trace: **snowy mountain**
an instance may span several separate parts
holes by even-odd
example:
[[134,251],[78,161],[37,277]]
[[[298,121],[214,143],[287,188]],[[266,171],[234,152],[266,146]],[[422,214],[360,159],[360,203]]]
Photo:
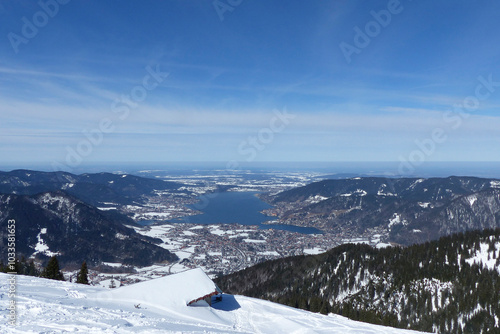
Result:
[[[16,304],[16,326],[9,326],[8,321],[8,307],[10,300],[8,293],[8,274],[0,274],[0,332],[6,334],[79,332],[84,333],[203,333],[316,333],[341,334],[358,333],[372,334],[379,333],[389,334],[418,333],[410,331],[361,323],[336,315],[320,315],[257,299],[240,296],[224,295],[222,301],[210,306],[187,306],[183,295],[192,283],[195,288],[198,281],[185,276],[150,281],[113,290],[25,276],[17,276],[15,298]],[[169,295],[158,290],[159,283],[169,284],[167,290],[176,291],[176,295]]]
[[65,172],[45,172],[26,170],[15,170],[8,172],[0,172],[0,193],[8,194],[29,195],[33,195],[44,192],[51,192],[61,190],[82,200],[85,202],[95,206],[110,202],[124,205],[138,203],[142,202],[142,196],[155,195],[155,191],[174,190],[182,186],[182,184],[171,182],[167,182],[159,179],[145,178],[132,175],[122,174],[103,173],[85,174],[77,175]]
[[394,242],[407,245],[436,239],[454,233],[500,227],[500,180],[469,177],[454,177],[421,179],[417,178],[400,178],[360,177],[338,180],[325,180],[272,195],[265,195],[261,197],[275,207],[266,213],[278,217],[280,222],[295,225],[315,227],[333,233],[355,235],[370,234],[382,234],[385,242]]
[[[167,250],[156,245],[157,240],[139,234],[123,224],[130,222],[125,217],[99,210],[61,191],[37,194],[32,196],[6,195],[0,195],[0,226],[7,226],[7,220],[16,220],[16,250],[18,256],[45,258],[56,255],[63,264],[73,263],[79,265],[84,261],[93,265],[97,264],[102,261],[117,262],[134,265],[144,266],[164,261],[172,261],[177,260],[176,256]],[[0,246],[6,250],[8,232],[5,228],[0,230]],[[0,258],[6,262],[6,251]]]

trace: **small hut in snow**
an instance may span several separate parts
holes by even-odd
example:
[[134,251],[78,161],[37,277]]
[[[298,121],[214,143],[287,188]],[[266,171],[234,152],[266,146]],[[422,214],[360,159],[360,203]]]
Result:
[[217,286],[204,272],[200,267],[175,274],[156,279],[122,287],[110,291],[113,299],[132,301],[137,304],[147,304],[161,308],[168,307],[192,306],[211,305],[211,301],[212,297],[223,293]]
[[173,279],[183,281],[183,286],[190,290],[189,295],[187,292],[186,295],[195,296],[194,298],[185,304],[189,306],[198,304],[200,301],[204,301],[211,306],[211,301],[213,296],[222,295],[222,290],[206,275],[202,269],[197,268],[169,276]]

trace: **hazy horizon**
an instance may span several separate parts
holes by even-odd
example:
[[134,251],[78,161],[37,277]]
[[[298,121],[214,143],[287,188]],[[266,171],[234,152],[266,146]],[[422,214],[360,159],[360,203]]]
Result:
[[[63,170],[75,174],[107,172],[115,173],[120,172],[141,175],[145,171],[160,171],[173,174],[197,172],[202,173],[241,173],[247,171],[255,173],[280,172],[299,172],[303,173],[312,172],[326,175],[331,174],[332,177],[371,176],[402,177],[437,177],[460,176],[469,176],[493,178],[500,178],[500,162],[428,162],[418,167],[411,173],[400,174],[398,170],[401,165],[400,162],[291,162],[262,162],[244,163],[233,169],[227,169],[227,162],[213,162],[196,162],[105,162],[82,165],[75,169]],[[21,169],[49,172],[55,171],[49,163],[43,164],[0,164],[0,171],[8,172]]]

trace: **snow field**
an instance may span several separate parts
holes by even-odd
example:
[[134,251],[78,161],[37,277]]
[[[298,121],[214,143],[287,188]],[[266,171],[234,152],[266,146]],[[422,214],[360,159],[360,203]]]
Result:
[[[8,301],[6,292],[7,274],[0,274],[0,332],[8,334],[35,333],[64,333],[68,332],[91,333],[214,333],[338,333],[346,334],[357,333],[378,333],[393,334],[414,332],[373,325],[352,321],[337,315],[324,316],[257,299],[240,296],[224,295],[223,301],[215,304],[212,308],[207,306],[189,307],[182,300],[161,292],[161,287],[151,281],[114,290],[71,283],[24,276],[17,276],[17,327],[7,326],[6,308]],[[175,290],[175,279],[170,288]]]
[[500,266],[497,266],[497,258],[500,257],[500,243],[497,242],[495,245],[495,253],[496,257],[493,256],[493,252],[489,252],[489,245],[486,243],[480,243],[480,250],[476,251],[473,257],[464,260],[471,265],[475,263],[491,270],[496,269],[500,274]]

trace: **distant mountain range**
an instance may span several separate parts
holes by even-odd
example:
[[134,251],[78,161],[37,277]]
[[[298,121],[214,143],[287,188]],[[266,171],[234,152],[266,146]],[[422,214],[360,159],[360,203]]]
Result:
[[123,174],[101,173],[77,175],[65,172],[44,172],[25,170],[16,170],[9,172],[0,172],[0,193],[8,194],[29,195],[33,195],[38,193],[62,190],[69,194],[74,196],[87,203],[96,206],[106,203],[114,203],[123,205],[127,205],[137,203],[143,203],[143,196],[154,196],[156,191],[174,191],[183,185],[181,184],[172,182],[168,182],[158,179],[138,177],[133,175]]
[[[62,191],[40,193],[36,195],[0,195],[0,226],[7,227],[7,221],[12,219],[16,221],[16,251],[18,255],[33,256],[43,259],[55,254],[63,265],[71,263],[80,264],[84,261],[92,265],[102,262],[116,262],[130,265],[145,266],[164,261],[169,262],[177,260],[176,256],[167,250],[157,246],[158,240],[140,235],[123,224],[135,224],[132,220],[116,212],[111,213],[100,210]],[[7,246],[7,228],[1,228],[0,233],[0,247],[5,250]],[[6,251],[2,259],[6,261]]]
[[464,231],[500,227],[500,180],[469,177],[428,178],[430,179],[406,178],[393,179],[389,178],[368,177],[337,180],[325,180],[272,195],[262,195],[263,199],[275,206],[270,212],[278,216],[282,223],[314,227],[334,232],[350,230],[362,233],[371,228],[385,229],[388,235],[388,241],[404,244],[418,243],[436,239],[441,236]]

